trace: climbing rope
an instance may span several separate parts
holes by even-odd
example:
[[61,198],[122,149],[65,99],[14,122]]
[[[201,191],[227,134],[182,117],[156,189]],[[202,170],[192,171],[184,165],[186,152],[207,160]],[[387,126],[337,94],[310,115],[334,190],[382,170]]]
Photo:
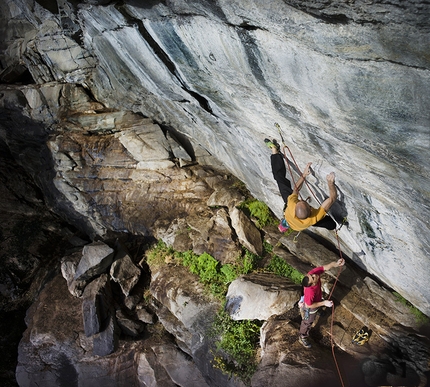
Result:
[[[293,182],[294,186],[298,192],[296,183],[294,179],[290,164],[287,157],[285,153],[285,149],[287,149],[292,160],[300,176],[302,176],[302,173],[290,149],[285,142],[283,137],[282,134],[280,126],[278,123],[275,123],[275,126],[278,130],[283,146],[284,146],[283,155],[289,169],[290,175]],[[309,191],[313,196],[319,205],[321,205],[321,203],[316,196],[305,177],[303,177],[305,183]],[[300,191],[299,194],[300,197],[302,201],[303,200],[300,195]]]
[[[332,354],[334,361],[338,374],[342,387],[345,387],[342,376],[337,359],[335,353],[335,346],[333,332],[334,321],[335,309],[334,304],[333,302],[332,308],[330,328],[330,340],[331,344]],[[339,267],[337,275],[328,298],[330,300],[331,298],[339,278],[340,274],[342,270],[341,267]],[[342,252],[340,245],[340,242],[337,230],[335,230],[336,240],[337,238],[338,249],[340,257],[340,259],[343,259]]]
[[[304,181],[309,191],[317,202],[319,206],[321,206],[321,202],[317,197],[315,193],[312,189],[309,183],[303,175],[290,149],[285,142],[281,130],[279,123],[274,123],[275,126],[278,130],[283,146],[284,146],[283,155],[284,158],[288,167],[291,179],[295,188],[298,193],[300,200],[304,200],[303,199],[299,191],[294,178],[289,161],[286,155],[285,150],[286,149],[288,150],[290,157],[294,164],[300,176],[303,176]],[[336,232],[340,230],[347,220],[346,218],[343,219],[341,224],[329,213],[326,214],[331,217],[338,226]],[[296,235],[294,242],[295,243],[297,242],[297,238],[300,233]]]
[[[335,309],[333,302],[332,308],[330,328],[330,338],[331,344],[332,354],[334,361],[338,374],[342,387],[346,387],[345,386],[340,369],[335,353],[335,344],[333,336],[333,332]],[[282,135],[281,129],[278,123],[274,123],[277,128],[284,146],[284,151],[283,156],[289,169],[291,179],[297,192],[298,191],[296,183],[293,176],[289,161],[285,153],[285,149],[287,149],[293,162],[299,173],[302,176],[300,169],[297,164],[291,151],[286,144]],[[343,259],[338,232],[346,221],[345,217],[340,225],[329,213],[328,215],[340,226],[334,230],[337,242],[340,259]],[[342,270],[340,266],[332,288],[329,295],[328,300],[330,300],[335,288]],[[303,177],[305,183],[309,191],[313,196],[319,205],[322,203],[320,202],[311,188],[305,177]],[[294,243],[298,242],[297,241],[297,237],[300,235],[300,231],[293,239]]]

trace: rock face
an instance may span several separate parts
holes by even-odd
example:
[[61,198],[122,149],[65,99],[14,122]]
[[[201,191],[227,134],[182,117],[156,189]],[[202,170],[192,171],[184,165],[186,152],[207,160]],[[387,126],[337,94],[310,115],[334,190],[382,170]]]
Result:
[[[140,337],[142,325],[156,323],[154,315],[143,306],[143,280],[130,262],[117,260],[110,250],[95,258],[100,265],[88,265],[73,251],[45,254],[48,234],[60,239],[68,236],[68,247],[85,245],[75,234],[85,235],[97,245],[112,232],[161,239],[179,251],[207,252],[223,263],[232,263],[245,247],[256,254],[263,253],[262,233],[236,206],[244,199],[235,175],[254,196],[268,204],[280,219],[283,205],[270,171],[269,151],[264,145],[264,138],[281,138],[275,123],[279,123],[294,180],[309,160],[314,170],[302,192],[314,206],[327,195],[326,174],[335,170],[339,197],[330,214],[338,221],[349,220],[338,233],[341,250],[360,270],[347,266],[334,295],[339,304],[336,324],[330,334],[340,349],[362,360],[367,384],[416,384],[428,374],[429,344],[407,307],[396,302],[393,289],[430,317],[428,282],[429,220],[430,178],[428,173],[430,77],[429,67],[430,7],[428,1],[374,1],[370,2],[266,0],[135,2],[14,0],[0,3],[0,135],[2,196],[9,198],[0,204],[2,251],[2,295],[18,304],[30,302],[60,265],[65,281],[56,279],[47,286],[29,312],[28,328],[21,343],[17,378],[20,385],[59,385],[59,381],[72,380],[81,385],[187,385],[192,374],[193,385],[241,385],[210,367],[204,328],[213,315],[217,305],[192,296],[191,281],[178,287],[171,273],[160,270],[152,274],[151,290],[157,301],[153,306],[158,320],[175,338],[175,343],[164,337],[145,344],[116,338],[118,326],[131,337]],[[294,318],[271,317],[262,329],[262,360],[252,383],[256,387],[279,384],[287,374],[296,376],[294,387],[337,378],[333,370],[313,359],[308,379],[295,369],[307,363],[287,340],[298,329]],[[272,231],[263,236],[289,248],[283,258],[302,271],[334,259],[331,251],[311,242],[308,234],[279,238]],[[376,332],[371,344],[361,352],[350,346],[351,331],[365,324]],[[97,300],[112,292],[125,306],[102,314]],[[315,236],[337,245],[334,233],[311,228]],[[184,373],[171,368],[170,358],[183,364]],[[85,314],[92,319],[83,321],[81,296],[87,301]],[[44,320],[46,303],[53,309],[49,319]],[[71,301],[54,297],[70,293]],[[282,310],[278,306],[260,317]],[[43,242],[22,243],[25,238]],[[10,221],[14,234],[4,226]],[[389,358],[379,356],[386,348]],[[113,279],[108,286],[103,275]]]
[[[425,172],[429,142],[429,62],[426,48],[430,32],[428,2],[421,1],[356,3],[300,1],[221,1],[213,3],[172,1],[167,4],[156,2],[143,6],[126,1],[120,5],[95,2],[91,4],[63,2],[54,9],[46,2],[19,1],[2,3],[2,83],[1,107],[3,116],[1,137],[17,160],[33,174],[53,207],[90,233],[98,236],[111,229],[150,234],[151,223],[162,213],[180,210],[181,202],[166,202],[159,208],[145,208],[152,194],[161,200],[167,184],[175,180],[171,166],[220,159],[225,167],[244,182],[252,193],[281,216],[282,203],[269,169],[269,153],[263,146],[263,138],[280,137],[273,123],[279,122],[286,142],[301,167],[312,160],[314,174],[309,180],[318,200],[326,195],[325,175],[334,169],[340,194],[332,215],[339,221],[347,214],[349,226],[340,233],[346,251],[357,264],[392,287],[428,315],[430,306],[423,267],[427,267],[429,178]],[[138,211],[120,211],[125,202]],[[116,157],[121,149],[126,147],[129,157]],[[184,198],[191,190],[188,184],[184,185]],[[139,187],[132,195],[130,183]]]
[[133,341],[122,340],[114,356],[102,356],[102,354],[93,354],[91,341],[86,340],[82,324],[81,301],[67,294],[66,282],[59,275],[42,292],[38,300],[30,309],[28,319],[29,327],[24,336],[20,346],[20,364],[16,370],[17,381],[20,386],[29,386],[42,385],[46,386],[73,385],[102,387],[107,386],[111,387],[125,385],[146,387],[147,386],[207,386],[205,380],[192,361],[170,341],[165,336],[154,339]]
[[[125,381],[134,386],[217,386],[245,387],[239,379],[231,378],[212,365],[216,351],[213,337],[208,333],[222,302],[210,295],[196,275],[191,274],[186,268],[173,262],[148,262],[151,274],[149,290],[153,298],[150,303],[142,298],[134,303],[129,302],[141,291],[139,282],[125,299],[121,286],[104,272],[87,283],[81,296],[75,294],[75,288],[67,288],[67,278],[56,277],[48,283],[28,312],[26,322],[28,327],[19,346],[17,380],[20,386],[32,386],[39,383],[48,387],[71,383],[98,386],[118,386]],[[338,386],[338,377],[330,349],[332,340],[336,348],[337,360],[341,367],[343,380],[351,387],[375,386],[391,384],[408,386],[425,385],[430,355],[430,340],[421,333],[421,328],[408,308],[392,299],[392,294],[368,277],[363,277],[352,267],[346,266],[339,276],[332,272],[325,273],[322,279],[324,290],[333,287],[333,276],[339,278],[333,294],[336,305],[333,324],[330,320],[330,309],[320,316],[311,331],[314,348],[310,351],[304,350],[297,339],[300,317],[296,305],[301,289],[284,278],[259,271],[239,278],[230,284],[225,309],[235,319],[258,319],[262,321],[258,367],[248,386],[255,387],[281,385],[299,387],[305,387],[324,383],[328,386]],[[364,323],[372,334],[369,342],[361,347],[351,343],[351,337]],[[310,238],[303,238],[296,245],[296,257],[302,257],[319,245]],[[336,253],[322,250],[318,264],[325,264],[336,259]],[[279,257],[292,264],[293,255],[284,248],[278,247],[276,253]],[[279,235],[269,228],[266,232],[266,239],[275,238]],[[135,260],[122,248],[114,254]],[[301,271],[310,269],[303,258]],[[115,274],[114,264],[105,271]],[[142,269],[141,276],[148,276],[146,270]]]

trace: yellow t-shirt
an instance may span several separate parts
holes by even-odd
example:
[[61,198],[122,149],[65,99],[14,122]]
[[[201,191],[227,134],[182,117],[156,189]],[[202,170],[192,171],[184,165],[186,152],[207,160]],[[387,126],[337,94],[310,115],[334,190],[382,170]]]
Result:
[[311,207],[311,214],[308,218],[304,219],[300,219],[295,216],[295,207],[299,200],[297,194],[291,194],[287,200],[287,207],[284,214],[286,220],[292,229],[296,231],[301,231],[313,225],[326,216],[326,212],[321,206],[317,209]]

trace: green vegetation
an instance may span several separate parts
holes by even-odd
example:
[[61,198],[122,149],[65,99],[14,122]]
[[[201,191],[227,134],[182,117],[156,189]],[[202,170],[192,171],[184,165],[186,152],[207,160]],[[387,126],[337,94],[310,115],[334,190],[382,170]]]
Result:
[[[245,384],[249,384],[257,366],[257,350],[261,323],[257,321],[251,321],[247,320],[239,321],[232,320],[227,312],[226,313],[223,306],[218,313],[208,335],[215,340],[212,352],[214,356],[213,366],[218,368],[228,375],[240,378]],[[175,251],[160,240],[147,254],[148,263],[152,265],[158,265],[173,261],[188,268],[190,272],[195,274],[206,287],[209,292],[224,301],[228,289],[228,285],[240,275],[250,273],[256,270],[261,259],[262,258],[244,249],[243,253],[234,264],[222,264],[209,254],[205,253],[198,255],[191,251],[181,252]],[[264,241],[264,252],[272,257],[264,270],[290,279],[297,284],[301,283],[303,275],[278,256],[273,253],[273,246]]]
[[[221,308],[210,330],[210,336],[215,340],[213,349],[214,359],[213,366],[218,368],[228,375],[239,377],[244,383],[248,384],[257,367],[257,352],[261,323],[257,321],[251,321],[247,320],[239,321],[232,320],[227,312]],[[240,275],[250,273],[256,270],[261,260],[260,257],[244,249],[242,256],[238,257],[234,264],[222,264],[210,255],[206,253],[198,255],[191,251],[183,252],[177,252],[167,246],[161,241],[147,253],[148,264],[157,265],[173,262],[184,266],[197,276],[210,293],[224,301],[228,285]],[[272,257],[264,270],[289,278],[296,283],[301,283],[303,275],[278,256],[273,254],[273,246],[264,241],[264,253]]]
[[146,255],[148,264],[154,265],[158,266],[164,264],[168,258],[173,258],[173,256],[175,252],[173,248],[169,247],[161,240],[159,240],[156,245],[154,245],[151,249],[147,251]]
[[[259,339],[260,323],[246,320],[242,321],[233,321],[222,307],[212,326],[210,335],[216,338],[214,354],[214,366],[231,376],[234,375],[240,378],[245,382],[249,381],[255,371],[257,365],[256,354]],[[147,260],[150,265],[161,265],[172,261],[188,268],[193,274],[197,275],[200,281],[205,285],[209,292],[224,301],[228,289],[228,285],[240,275],[250,273],[255,270],[261,258],[244,249],[243,256],[239,257],[235,264],[222,264],[210,255],[206,253],[198,255],[191,251],[181,252],[175,251],[160,240],[147,254]]]
[[393,292],[394,296],[396,297],[398,302],[402,303],[404,305],[408,306],[411,312],[415,317],[417,323],[426,324],[430,322],[428,317],[413,305],[397,292]]
[[265,240],[264,239],[263,244],[264,252],[270,254],[273,252],[273,246]]
[[230,376],[237,376],[245,383],[249,383],[251,378],[255,371],[257,366],[257,349],[261,324],[260,322],[247,320],[238,321],[232,320],[228,314],[222,310],[218,314],[212,326],[210,336],[220,338],[216,343],[216,351],[214,351],[214,366]]
[[269,263],[265,269],[276,274],[290,279],[297,284],[301,284],[302,278],[303,280],[304,275],[300,272],[287,263],[280,257],[274,254]]
[[245,212],[246,214],[255,219],[258,227],[261,228],[265,227],[267,225],[273,224],[277,224],[277,220],[272,213],[267,205],[264,203],[255,199],[251,198],[252,199],[248,199],[239,205],[238,208]]
[[240,275],[249,273],[254,270],[260,259],[258,256],[246,250],[243,256],[238,258],[236,264],[222,264],[210,255],[206,253],[198,255],[191,251],[182,252],[178,252],[167,246],[161,239],[147,254],[148,263],[155,265],[163,264],[167,261],[173,261],[188,268],[190,272],[197,275],[202,283],[206,285],[207,289],[214,295],[222,299],[224,298],[230,283]]

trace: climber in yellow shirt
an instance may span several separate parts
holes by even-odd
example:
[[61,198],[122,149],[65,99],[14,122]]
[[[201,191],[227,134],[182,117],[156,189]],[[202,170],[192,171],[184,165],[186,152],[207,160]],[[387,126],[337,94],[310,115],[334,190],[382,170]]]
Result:
[[[330,216],[326,216],[330,208],[335,202],[337,198],[337,190],[335,184],[335,176],[334,171],[327,175],[327,180],[329,191],[329,197],[323,201],[319,208],[315,208],[311,206],[304,200],[299,200],[298,194],[305,180],[305,177],[309,175],[311,163],[307,163],[302,175],[297,182],[293,190],[290,182],[286,177],[286,170],[284,160],[282,155],[279,151],[279,144],[274,140],[265,139],[265,143],[272,151],[271,160],[272,172],[286,206],[284,214],[285,219],[290,227],[296,231],[301,231],[311,226],[320,227],[332,230],[336,228],[336,222]],[[282,231],[280,225],[279,229]]]

